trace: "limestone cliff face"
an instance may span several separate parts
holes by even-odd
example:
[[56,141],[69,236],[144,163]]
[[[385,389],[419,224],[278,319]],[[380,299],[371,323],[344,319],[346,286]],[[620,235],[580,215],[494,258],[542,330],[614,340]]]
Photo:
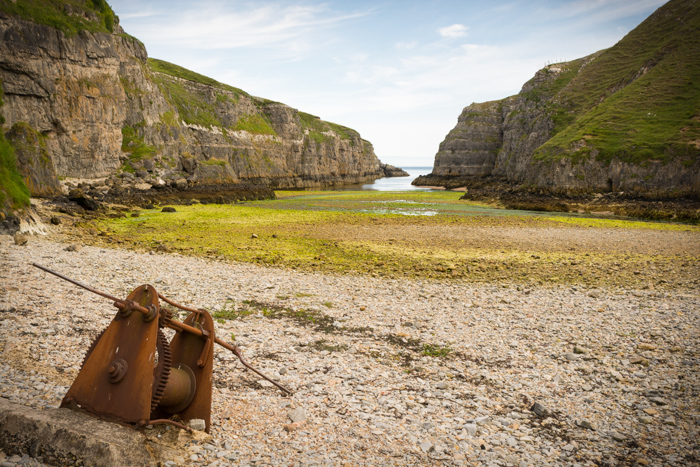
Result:
[[122,65],[126,68],[133,66],[133,57],[145,59],[145,52],[140,44],[116,35],[81,33],[68,39],[60,31],[0,14],[0,77],[4,93],[4,105],[2,111],[8,128],[19,122],[25,123],[45,137],[46,148],[58,174],[79,177],[105,174],[118,168],[121,143],[121,125],[126,116],[125,95],[119,80],[119,70]]
[[574,143],[569,151],[562,151],[561,156],[553,159],[542,158],[538,152],[552,138],[555,127],[552,102],[560,96],[550,90],[562,74],[574,68],[577,73],[588,63],[596,58],[596,54],[578,61],[550,66],[537,72],[534,78],[526,83],[519,94],[502,100],[470,105],[463,110],[455,127],[441,144],[431,174],[417,179],[415,185],[442,185],[452,187],[468,185],[470,179],[478,177],[536,186],[557,191],[570,190],[602,192],[613,191],[629,191],[655,194],[694,195],[700,193],[700,158],[697,150],[688,157],[669,160],[659,158],[636,163],[615,158],[611,161],[599,160],[595,149],[586,152],[587,157],[566,157],[587,146],[585,140]]
[[560,75],[563,68],[557,67],[550,67],[544,70],[538,71],[534,77],[524,85],[520,93],[516,96],[508,98],[502,101],[502,121],[501,130],[503,135],[502,142],[494,162],[493,173],[494,177],[502,177],[519,182],[525,182],[529,177],[529,173],[532,169],[532,156],[537,148],[547,141],[551,136],[554,125],[547,104],[553,93],[547,91]]
[[410,176],[410,174],[404,170],[395,166],[388,164],[382,164],[381,167],[384,177],[403,177]]
[[483,103],[474,103],[464,109],[458,119],[457,125],[446,137],[436,155],[432,174],[416,180],[414,184],[458,186],[475,177],[481,178],[488,177],[522,183],[530,180],[534,168],[532,157],[536,149],[550,138],[554,126],[547,103],[553,94],[547,90],[558,78],[563,68],[553,66],[540,71],[524,85],[519,94],[502,100]]
[[28,189],[34,196],[45,197],[53,197],[61,194],[61,188],[48,152],[45,141],[41,134],[32,129],[28,125],[21,123],[16,123],[5,136],[14,149],[17,162],[18,170]]
[[209,185],[254,182],[276,187],[301,187],[362,182],[383,176],[380,162],[369,143],[353,130],[326,122],[282,104],[251,96],[242,91],[190,72],[195,78],[190,80],[150,63],[144,46],[117,27],[114,34],[81,32],[70,37],[58,30],[0,13],[0,78],[4,95],[4,132],[19,124],[36,133],[42,141],[35,146],[59,176],[90,178],[109,176],[125,171],[153,183],[185,178],[189,184]]
[[503,142],[502,128],[503,124],[503,102],[498,101],[477,104],[473,104],[465,108],[459,118],[456,126],[441,144],[438,152],[435,157],[433,175],[449,177],[460,176],[482,176],[491,174],[499,150]]
[[[144,115],[135,111],[133,118],[127,118],[126,125],[135,130],[137,143],[151,148],[157,165],[186,172],[191,183],[235,183],[243,181],[260,183],[274,187],[304,187],[361,182],[381,176],[381,163],[374,154],[372,146],[353,130],[324,122],[318,118],[282,104],[251,96],[239,90],[225,86],[213,86],[184,79],[165,73],[153,71],[148,76],[156,83],[164,101],[151,121],[134,121]],[[126,99],[140,101],[142,95],[152,97],[144,91]]]
[[700,24],[700,3],[689,0],[671,0],[611,48],[574,61],[550,65],[537,72],[523,87],[519,94],[499,101],[470,105],[463,110],[457,124],[440,146],[431,175],[417,179],[413,184],[426,185],[465,186],[475,177],[524,185],[551,191],[595,192],[622,191],[654,196],[700,196],[700,117],[697,106],[700,90],[696,80],[700,58],[700,36],[695,34]]

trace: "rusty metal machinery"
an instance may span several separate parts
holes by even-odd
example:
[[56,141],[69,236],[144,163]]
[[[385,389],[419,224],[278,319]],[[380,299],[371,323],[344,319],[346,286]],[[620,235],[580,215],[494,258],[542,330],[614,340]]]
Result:
[[[81,370],[61,403],[61,407],[80,408],[99,416],[139,426],[160,423],[167,423],[186,428],[170,417],[176,418],[185,423],[193,419],[205,420],[206,432],[210,431],[214,343],[232,351],[245,366],[290,395],[290,390],[271,379],[253,367],[244,359],[240,348],[215,337],[214,323],[210,314],[205,309],[194,309],[176,303],[160,294],[152,285],[143,285],[137,288],[124,300],[99,291],[38,264],[32,265],[112,301],[118,310],[111,323],[94,341],[86,353]],[[176,321],[166,309],[161,309],[159,299],[173,306],[191,312],[183,322]],[[163,331],[166,327],[176,331],[172,341],[168,341]]]

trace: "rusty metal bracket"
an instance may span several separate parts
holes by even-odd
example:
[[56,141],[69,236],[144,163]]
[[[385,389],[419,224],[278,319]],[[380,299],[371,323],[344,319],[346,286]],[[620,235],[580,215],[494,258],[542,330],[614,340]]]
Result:
[[[120,299],[81,283],[36,263],[33,266],[110,300],[118,310],[112,322],[95,340],[88,350],[79,373],[60,405],[81,408],[94,414],[141,426],[150,423],[166,423],[187,428],[167,418],[176,413],[184,422],[197,418],[205,420],[207,433],[210,428],[213,362],[213,347],[215,343],[233,352],[246,367],[288,394],[292,394],[291,390],[271,379],[246,361],[240,348],[216,337],[213,319],[207,310],[190,308],[166,298],[150,285],[143,285],[134,290],[126,299]],[[160,309],[159,299],[173,306],[191,312],[184,322],[175,321],[169,312]],[[169,344],[162,331],[163,326],[178,331]]]

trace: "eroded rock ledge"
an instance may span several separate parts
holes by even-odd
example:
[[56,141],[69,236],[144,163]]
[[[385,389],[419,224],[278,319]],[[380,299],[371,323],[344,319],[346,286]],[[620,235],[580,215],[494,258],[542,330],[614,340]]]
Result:
[[113,34],[81,32],[70,37],[58,30],[0,13],[0,80],[3,92],[3,104],[0,110],[5,119],[3,130],[18,152],[19,168],[34,196],[56,196],[59,192],[57,179],[65,177],[92,179],[119,176],[135,179],[142,189],[147,183],[157,188],[170,186],[180,191],[203,186],[226,192],[233,185],[239,190],[259,185],[274,188],[299,188],[346,184],[366,183],[386,175],[399,174],[401,170],[382,164],[375,154],[372,145],[352,129],[328,122],[280,103],[249,95],[245,92],[169,63],[148,58],[143,43],[125,34],[118,25]]

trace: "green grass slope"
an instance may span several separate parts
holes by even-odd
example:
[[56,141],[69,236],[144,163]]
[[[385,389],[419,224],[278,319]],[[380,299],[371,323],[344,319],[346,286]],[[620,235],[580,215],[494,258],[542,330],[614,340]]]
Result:
[[[193,124],[208,128],[219,127],[224,133],[228,130],[243,130],[257,134],[277,135],[270,122],[265,107],[273,102],[265,99],[254,97],[242,90],[219,82],[213,79],[172,63],[157,59],[149,58],[148,63],[150,69],[154,74],[154,79],[170,104],[176,108],[180,119],[187,124]],[[243,97],[249,98],[258,109],[258,113],[244,115],[237,119],[236,124],[228,126],[224,124],[222,116],[227,112],[228,105],[237,103]],[[215,100],[208,90],[184,85],[181,79],[208,86],[214,90]]]
[[[263,98],[255,97],[238,88],[221,83],[213,79],[172,63],[154,58],[149,58],[148,63],[150,70],[157,73],[155,80],[167,97],[170,103],[177,108],[180,118],[186,123],[195,124],[209,128],[219,127],[225,130],[244,130],[252,133],[273,135],[277,134],[269,121],[266,106],[278,103]],[[299,111],[299,122],[302,128],[308,131],[310,139],[318,143],[322,143],[331,139],[326,133],[333,132],[342,139],[351,141],[355,138],[359,138],[359,134],[354,130],[334,123],[324,121],[313,115]],[[218,115],[217,106],[228,101],[235,102],[242,96],[249,97],[258,109],[259,113],[246,115],[238,119],[235,126],[227,128],[222,124]],[[169,78],[174,77],[209,86],[217,90],[227,91],[233,94],[233,100],[226,94],[217,94],[215,103],[209,102],[208,96],[200,95],[184,86],[180,81]]]
[[16,160],[13,148],[0,131],[0,212],[16,210],[29,206],[30,200],[30,193],[24,181],[17,168]]
[[555,126],[555,135],[535,152],[535,158],[543,161],[569,157],[579,160],[594,156],[599,160],[607,163],[616,158],[622,161],[642,165],[649,161],[658,160],[665,162],[680,158],[688,167],[700,156],[700,3],[692,0],[673,0],[662,7],[610,49],[605,50],[589,63],[558,92],[551,105]]
[[1,0],[0,5],[0,10],[12,16],[17,16],[25,20],[40,24],[49,26],[62,31],[68,36],[72,36],[82,30],[111,33],[118,22],[118,18],[105,0]]
[[175,64],[162,60],[151,58],[148,59],[148,64],[151,70],[157,72],[183,79],[210,86],[231,92],[237,96],[240,95],[244,95],[250,97],[245,91],[219,82],[209,77],[200,74]]
[[[13,147],[5,137],[3,124],[5,123],[4,117],[0,113],[0,213],[9,212],[29,206],[30,202],[30,193],[17,167],[17,162]],[[2,82],[0,79],[0,110],[3,105],[3,99]]]

